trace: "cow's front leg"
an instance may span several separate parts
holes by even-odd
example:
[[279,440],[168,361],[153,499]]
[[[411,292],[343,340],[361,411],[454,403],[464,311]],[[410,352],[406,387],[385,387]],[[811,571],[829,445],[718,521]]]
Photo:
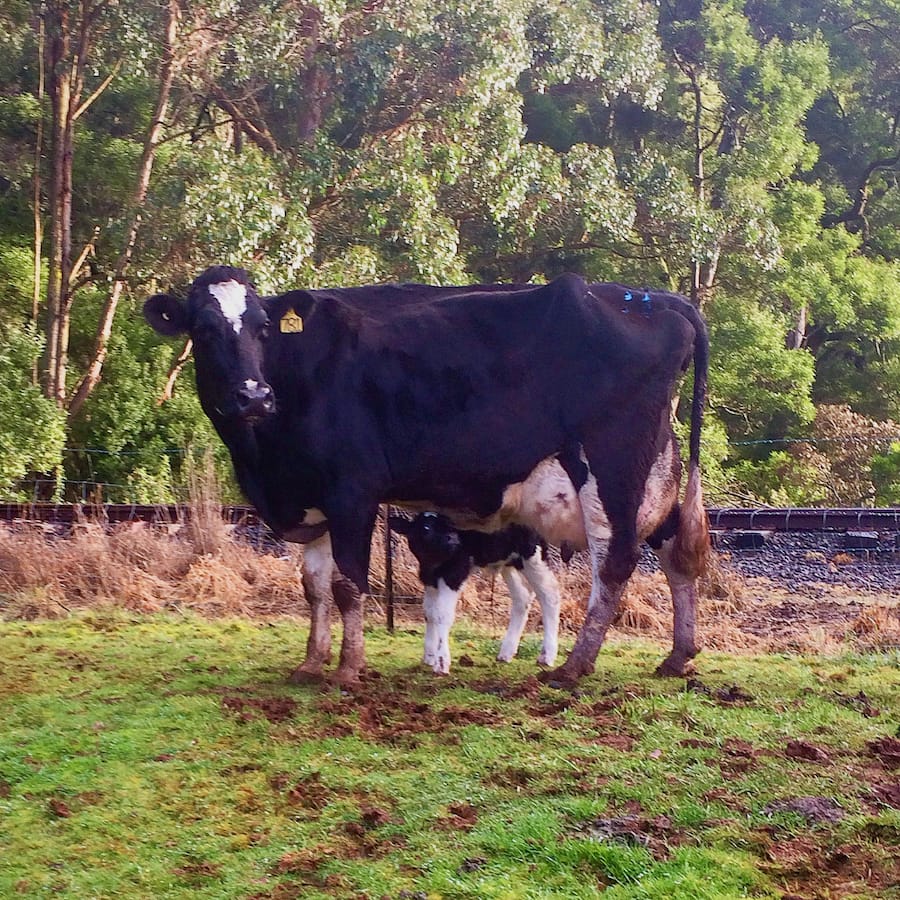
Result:
[[343,623],[343,633],[339,665],[332,678],[335,683],[342,686],[353,686],[358,684],[360,676],[365,667],[365,654],[363,628],[364,620],[364,595],[352,580],[340,576],[333,584],[335,602],[341,614]]
[[297,683],[322,680],[324,666],[331,662],[331,623],[332,581],[334,570],[330,536],[327,534],[303,546],[302,583],[310,614],[310,626],[305,661],[291,673],[290,680]]
[[339,665],[332,679],[339,685],[348,686],[356,685],[365,666],[363,623],[364,608],[363,597],[368,588],[368,573],[371,539],[378,506],[350,496],[341,499],[328,513],[336,571],[333,581],[334,600],[342,616],[343,632]]
[[459,591],[451,588],[440,578],[437,587],[426,586],[423,601],[423,607],[426,623],[423,662],[437,674],[449,674],[451,662],[450,643],[450,632],[454,621]]

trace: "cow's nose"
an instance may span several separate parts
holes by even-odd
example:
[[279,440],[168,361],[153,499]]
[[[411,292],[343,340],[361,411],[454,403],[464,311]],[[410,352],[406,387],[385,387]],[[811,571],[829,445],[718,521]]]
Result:
[[255,418],[267,416],[274,410],[274,395],[272,389],[267,384],[247,383],[236,391],[236,400],[239,414],[245,418]]

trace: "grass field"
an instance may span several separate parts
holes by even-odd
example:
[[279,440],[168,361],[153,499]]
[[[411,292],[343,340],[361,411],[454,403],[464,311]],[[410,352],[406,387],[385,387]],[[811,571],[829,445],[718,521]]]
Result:
[[379,625],[367,633],[370,669],[363,691],[345,694],[286,684],[285,675],[301,656],[306,626],[294,620],[209,619],[96,607],[61,620],[0,622],[0,897],[144,898],[555,898],[900,897],[900,747],[897,703],[900,674],[897,651],[829,657],[701,654],[695,680],[652,678],[662,647],[638,640],[608,643],[596,671],[574,695],[545,688],[533,677],[539,637],[528,636],[520,659],[503,668],[493,662],[497,634],[463,623],[454,633],[457,658],[452,676],[440,680],[420,668],[421,626],[410,625],[391,637]]

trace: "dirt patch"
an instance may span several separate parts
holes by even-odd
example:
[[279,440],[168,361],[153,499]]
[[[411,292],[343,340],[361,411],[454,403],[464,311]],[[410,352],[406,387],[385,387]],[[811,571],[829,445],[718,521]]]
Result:
[[234,715],[241,721],[250,721],[260,715],[273,724],[280,723],[290,719],[294,716],[297,704],[293,699],[286,697],[272,697],[264,698],[242,697],[230,695],[223,697],[221,702],[223,709]]
[[478,810],[471,804],[464,802],[450,804],[447,809],[447,814],[437,821],[436,826],[442,830],[457,830],[468,831],[474,828],[478,821]]
[[337,698],[326,696],[316,700],[318,712],[336,720],[336,727],[367,739],[394,744],[412,745],[417,743],[424,734],[443,734],[448,741],[458,740],[452,729],[473,725],[484,726],[498,725],[504,722],[503,714],[494,711],[450,704],[438,708],[432,704],[409,698],[402,680],[387,679],[374,681],[364,693],[347,694]]
[[273,790],[279,793],[287,808],[300,808],[314,812],[319,812],[327,807],[334,798],[335,793],[321,781],[319,772],[315,772],[296,780],[286,773],[279,773],[271,777],[269,783]]
[[900,767],[900,739],[891,737],[884,737],[867,743],[867,747],[869,751],[873,756],[877,757],[886,768],[893,769]]
[[811,823],[837,823],[845,817],[845,810],[833,798],[804,796],[775,801],[763,808],[763,813],[767,815],[782,812],[795,813]]
[[686,837],[682,831],[673,827],[671,820],[666,816],[662,815],[652,818],[641,815],[638,811],[617,817],[599,818],[577,826],[577,834],[599,842],[644,847],[659,861],[669,858],[672,849],[686,843]]

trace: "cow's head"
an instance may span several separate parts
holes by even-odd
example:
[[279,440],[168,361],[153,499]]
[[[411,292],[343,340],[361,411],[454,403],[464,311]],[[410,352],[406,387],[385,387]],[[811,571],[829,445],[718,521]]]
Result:
[[424,571],[431,570],[449,561],[459,549],[461,544],[459,533],[447,517],[433,512],[426,512],[418,515],[412,520],[396,516],[390,516],[391,527],[396,531],[406,536],[410,549]]
[[218,266],[207,269],[192,283],[186,302],[167,294],[156,294],[145,302],[143,311],[147,322],[159,333],[168,336],[187,334],[192,338],[198,391],[202,405],[208,414],[251,422],[265,418],[274,412],[275,402],[273,391],[263,378],[263,359],[264,343],[268,335],[269,317],[246,272],[237,268]]

